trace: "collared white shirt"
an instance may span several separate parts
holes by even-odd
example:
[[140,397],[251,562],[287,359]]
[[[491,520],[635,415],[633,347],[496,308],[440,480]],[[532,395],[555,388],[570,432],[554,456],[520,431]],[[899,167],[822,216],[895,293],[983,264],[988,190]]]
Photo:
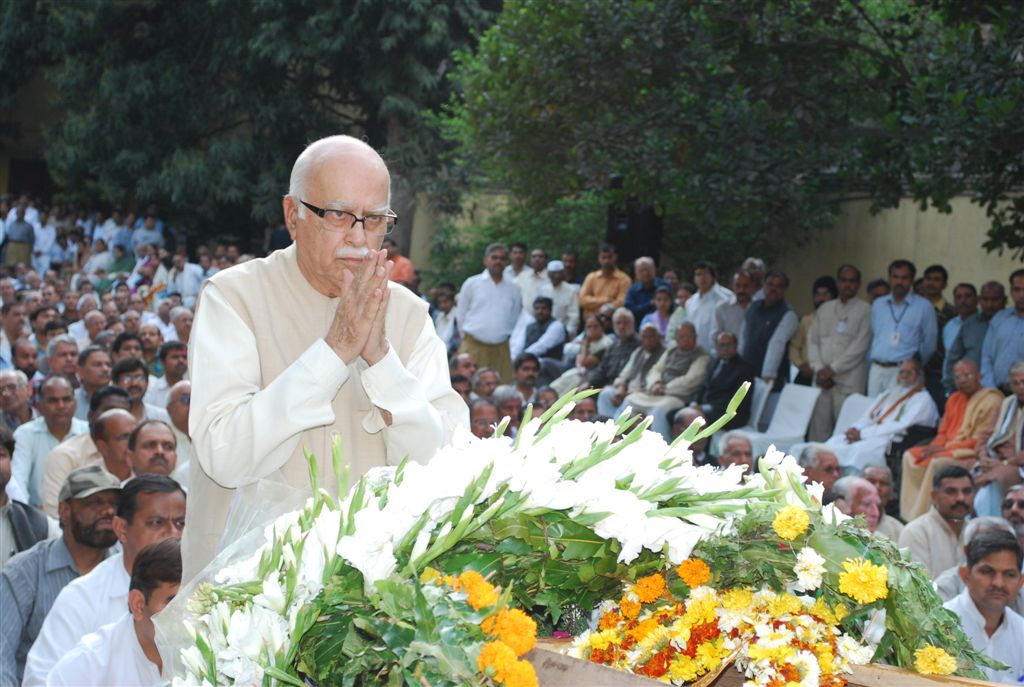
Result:
[[[44,417],[39,417],[21,425],[14,431],[15,449],[12,459],[12,473],[19,483],[28,490],[29,504],[38,507],[42,504],[41,488],[45,457],[61,442],[50,433]],[[77,418],[73,418],[69,432],[64,438],[89,432],[88,423]]]
[[520,289],[523,310],[532,316],[534,300],[540,296],[552,297],[551,283],[545,269],[538,273],[531,268],[525,268],[514,280]]
[[989,637],[985,630],[985,620],[970,596],[969,590],[965,588],[960,594],[944,604],[944,607],[954,612],[959,618],[964,631],[970,639],[975,649],[1009,666],[1008,670],[982,669],[991,681],[1009,684],[1021,684],[1024,680],[1024,619],[1010,608],[1004,609],[1004,618],[994,633]]
[[159,668],[146,657],[136,633],[133,616],[126,611],[120,619],[84,636],[73,649],[59,660],[47,676],[46,685],[57,687],[105,687],[111,685],[122,687],[146,687],[159,685],[163,683]]
[[143,399],[145,404],[154,406],[158,408],[166,408],[167,403],[170,393],[170,386],[165,376],[157,377],[150,375],[148,387]]
[[724,303],[735,303],[735,296],[733,292],[717,283],[703,295],[698,291],[687,300],[685,308],[686,313],[685,320],[693,324],[696,331],[698,345],[708,351],[714,351],[715,347],[712,337],[715,327],[715,310]]
[[521,308],[522,300],[520,290],[516,283],[507,277],[503,277],[497,284],[485,269],[479,274],[468,278],[464,283],[457,297],[456,318],[460,331],[464,334],[468,334],[485,344],[500,344],[508,340],[516,324]]
[[186,307],[193,308],[204,279],[203,269],[197,264],[191,263],[185,263],[183,270],[179,272],[176,268],[172,269],[169,274],[168,285],[168,292],[176,291],[181,294],[182,302]]
[[556,287],[552,286],[550,295],[553,301],[552,316],[562,323],[566,330],[568,339],[572,339],[580,330],[580,316],[579,295],[580,285],[563,281]]
[[83,636],[119,619],[127,612],[130,578],[124,563],[123,552],[107,558],[88,574],[74,580],[61,590],[42,625],[38,636],[28,655],[22,687],[45,685],[47,676],[58,660],[74,648]]

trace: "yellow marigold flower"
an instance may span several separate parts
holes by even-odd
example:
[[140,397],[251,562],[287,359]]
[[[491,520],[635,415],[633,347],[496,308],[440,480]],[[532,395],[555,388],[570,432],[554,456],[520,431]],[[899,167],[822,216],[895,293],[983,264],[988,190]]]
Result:
[[477,660],[477,665],[480,671],[492,677],[498,682],[504,682],[514,664],[518,662],[513,650],[501,641],[493,641],[485,644]]
[[628,621],[634,619],[638,616],[641,609],[641,604],[637,601],[635,601],[625,596],[620,600],[619,606],[622,614]]
[[690,626],[695,626],[710,623],[716,619],[718,602],[714,596],[709,596],[696,600],[691,599],[687,605],[683,618]]
[[844,604],[840,603],[833,609],[837,622],[841,622],[849,613],[849,609]]
[[715,669],[729,652],[723,648],[721,639],[716,639],[700,644],[697,648],[694,660],[703,671],[707,671]]
[[794,615],[802,612],[803,608],[800,600],[791,594],[785,593],[775,595],[769,601],[767,607],[768,612],[772,617],[777,619],[786,614]]
[[689,657],[683,654],[679,654],[671,662],[668,669],[668,675],[674,683],[687,682],[692,682],[701,672],[699,667],[695,661]]
[[834,626],[838,624],[838,619],[832,609],[831,610],[822,598],[817,598],[815,602],[808,610],[811,614],[819,618],[829,626]]
[[531,650],[536,644],[536,624],[532,618],[519,609],[503,609],[487,618],[480,624],[484,632],[502,641],[512,649],[517,656],[522,656]]
[[930,645],[915,650],[915,660],[914,667],[917,672],[923,674],[948,675],[954,673],[957,667],[956,659],[940,648]]
[[619,643],[619,635],[613,629],[590,634],[589,643],[591,648],[596,649],[603,650],[607,649],[609,645]]
[[467,601],[476,611],[483,607],[492,605],[498,601],[498,594],[495,587],[488,582],[477,572],[472,570],[469,570],[462,573],[459,578],[460,586],[465,590],[467,597]]
[[809,517],[807,513],[804,509],[794,505],[787,505],[776,513],[772,526],[774,530],[780,538],[787,540],[792,540],[806,532],[810,523]]
[[750,607],[755,599],[750,589],[732,589],[725,592],[722,597],[722,604],[727,610],[734,611],[741,611]]
[[438,583],[442,582],[442,577],[440,573],[437,569],[430,567],[426,567],[420,575],[420,581],[425,584],[433,582]]
[[862,604],[868,604],[880,599],[886,598],[888,593],[887,582],[887,567],[878,565],[859,557],[855,559],[847,559],[842,564],[844,571],[839,576],[839,590]]
[[664,577],[660,574],[656,573],[642,578],[635,583],[634,590],[635,593],[641,603],[651,603],[660,597],[664,592],[666,588],[666,583]]
[[675,569],[679,576],[689,587],[693,588],[704,584],[710,580],[711,576],[711,571],[709,567],[703,560],[697,559],[686,559]]
[[505,675],[504,683],[505,687],[538,687],[538,682],[534,668],[528,661],[517,661],[511,665]]

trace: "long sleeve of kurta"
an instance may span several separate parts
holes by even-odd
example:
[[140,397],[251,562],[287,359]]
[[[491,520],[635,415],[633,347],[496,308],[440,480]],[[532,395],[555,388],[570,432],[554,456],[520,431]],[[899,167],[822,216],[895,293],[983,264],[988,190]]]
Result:
[[[332,424],[336,418],[331,404],[343,384],[361,382],[375,408],[361,421],[367,431],[385,430],[389,462],[398,462],[406,455],[426,461],[441,444],[446,428],[440,412],[431,402],[451,394],[444,349],[427,318],[407,367],[403,366],[393,348],[372,368],[359,359],[347,367],[323,339],[317,339],[271,383],[263,385],[255,336],[212,284],[203,292],[195,329],[203,334],[193,342],[193,360],[208,372],[194,376],[193,407],[205,410],[190,415],[190,427],[196,455],[205,472],[223,487],[234,488],[273,474],[289,460],[306,430]],[[378,408],[390,411],[393,424],[386,429]]]

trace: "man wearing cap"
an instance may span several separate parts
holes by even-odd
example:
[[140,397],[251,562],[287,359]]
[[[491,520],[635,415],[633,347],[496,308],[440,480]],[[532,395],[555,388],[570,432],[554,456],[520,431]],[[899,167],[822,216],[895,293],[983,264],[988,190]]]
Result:
[[90,574],[72,581],[61,591],[45,619],[25,665],[24,686],[44,685],[49,671],[62,656],[73,648],[84,635],[120,618],[128,604],[130,573],[138,553],[148,545],[169,537],[180,538],[185,524],[185,494],[178,483],[163,475],[149,474],[130,479],[121,489],[121,496],[112,527],[123,549],[100,564]]
[[28,653],[60,591],[74,579],[91,571],[101,563],[117,539],[113,529],[113,521],[119,502],[120,482],[96,464],[72,471],[60,491],[60,518],[62,533],[60,537],[43,541],[12,558],[0,571],[0,617],[4,626],[0,636],[0,685],[20,684]]
[[579,285],[570,283],[565,280],[565,266],[561,260],[551,260],[547,266],[547,273],[551,283],[550,294],[553,304],[553,316],[565,327],[568,341],[577,335],[579,328],[580,309],[579,304]]

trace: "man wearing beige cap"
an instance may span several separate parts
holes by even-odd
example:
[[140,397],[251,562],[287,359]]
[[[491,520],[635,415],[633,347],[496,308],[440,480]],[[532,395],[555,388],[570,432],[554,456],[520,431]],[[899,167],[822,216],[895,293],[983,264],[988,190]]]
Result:
[[91,571],[107,556],[109,548],[118,540],[112,528],[120,497],[120,482],[97,464],[71,471],[60,492],[59,515],[63,532],[61,537],[42,541],[11,559],[0,571],[0,616],[3,620],[3,630],[0,634],[0,685],[20,684],[27,656],[59,592],[74,579]]

